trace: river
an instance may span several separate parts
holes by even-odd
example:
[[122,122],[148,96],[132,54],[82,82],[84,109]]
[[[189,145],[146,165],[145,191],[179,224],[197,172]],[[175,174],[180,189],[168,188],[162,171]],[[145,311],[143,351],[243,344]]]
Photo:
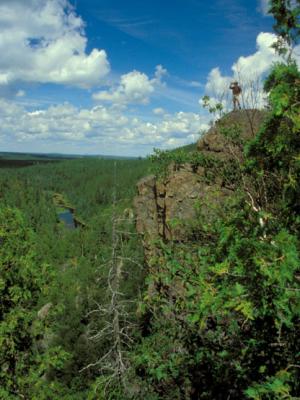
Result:
[[61,222],[63,222],[68,229],[74,229],[76,228],[76,224],[75,223],[73,213],[69,210],[67,209],[62,212],[58,213],[58,217]]

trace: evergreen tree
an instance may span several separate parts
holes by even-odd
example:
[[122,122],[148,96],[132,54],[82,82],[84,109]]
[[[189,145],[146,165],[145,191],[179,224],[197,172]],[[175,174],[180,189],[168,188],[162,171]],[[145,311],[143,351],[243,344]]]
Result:
[[1,398],[21,398],[25,396],[24,378],[28,374],[34,360],[33,342],[40,332],[40,328],[35,323],[37,316],[36,308],[39,296],[45,281],[46,272],[45,267],[37,265],[35,261],[33,233],[26,227],[23,217],[17,210],[1,208],[0,213],[0,327],[0,358]]

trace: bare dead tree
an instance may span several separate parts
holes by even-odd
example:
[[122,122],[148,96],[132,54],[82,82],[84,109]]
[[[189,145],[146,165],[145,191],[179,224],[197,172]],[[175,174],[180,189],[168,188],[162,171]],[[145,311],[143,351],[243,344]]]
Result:
[[123,244],[124,236],[135,235],[128,228],[128,223],[132,223],[133,219],[127,208],[122,217],[118,217],[117,212],[117,198],[116,194],[117,182],[117,162],[114,162],[114,169],[112,204],[111,229],[111,252],[109,261],[105,264],[108,268],[107,283],[107,296],[108,300],[105,305],[97,303],[94,309],[88,312],[87,317],[95,316],[99,321],[100,328],[96,326],[90,333],[89,338],[92,341],[104,343],[105,350],[98,360],[85,366],[81,371],[95,367],[103,379],[101,381],[104,386],[102,390],[105,394],[111,385],[126,389],[127,373],[130,367],[128,356],[128,351],[133,342],[131,333],[135,325],[128,310],[130,301],[126,300],[121,288],[122,284],[124,263],[139,265],[137,261],[123,255]]
[[[209,86],[208,92],[209,94],[208,99],[209,97],[209,110],[213,116],[212,124],[219,120],[229,109],[230,99],[229,82],[223,82],[222,85],[216,83],[212,81]],[[204,101],[204,107],[208,107],[206,106]],[[204,96],[204,98],[208,96]]]
[[256,135],[255,122],[259,111],[265,108],[266,103],[266,99],[264,96],[263,86],[263,82],[260,76],[256,74],[252,74],[252,76],[248,77],[239,70],[236,73],[237,79],[240,83],[242,87],[241,98],[242,109],[243,109],[250,127],[252,136]]

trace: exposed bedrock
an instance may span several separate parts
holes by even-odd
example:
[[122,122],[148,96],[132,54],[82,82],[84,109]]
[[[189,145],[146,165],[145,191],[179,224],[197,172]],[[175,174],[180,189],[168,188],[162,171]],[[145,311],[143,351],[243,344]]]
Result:
[[[189,241],[187,228],[196,216],[197,203],[203,206],[214,203],[220,205],[226,196],[231,194],[232,190],[225,187],[222,176],[215,173],[214,179],[209,181],[206,179],[208,171],[203,167],[193,168],[191,164],[185,163],[176,166],[171,164],[166,178],[157,178],[153,175],[141,179],[137,185],[138,194],[135,199],[135,206],[137,230],[143,237],[146,259],[150,257],[155,249],[155,240],[160,239],[167,241]],[[242,159],[242,150],[237,146],[233,148],[231,143],[221,131],[226,128],[238,125],[242,139],[249,139],[256,134],[266,114],[257,110],[243,110],[229,113],[217,123],[203,136],[199,140],[197,144],[197,151],[221,160],[230,160],[233,156]]]

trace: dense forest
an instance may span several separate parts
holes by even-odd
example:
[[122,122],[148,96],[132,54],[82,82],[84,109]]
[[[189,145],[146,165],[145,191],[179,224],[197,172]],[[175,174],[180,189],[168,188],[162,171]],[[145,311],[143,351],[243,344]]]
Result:
[[[268,98],[263,125],[253,139],[242,139],[239,126],[228,124],[220,127],[233,156],[219,160],[201,153],[193,145],[174,151],[158,152],[148,159],[107,159],[87,158],[24,163],[15,169],[9,159],[0,170],[0,399],[56,400],[137,399],[158,400],[299,399],[300,395],[300,118],[300,72],[291,50],[299,38],[299,2],[272,0],[269,8],[276,21],[274,29],[279,38],[275,46],[283,61],[274,65],[263,86]],[[207,181],[221,178],[234,194],[220,203],[196,204],[197,217],[190,224],[188,241],[169,240],[152,243],[157,250],[150,261],[144,259],[143,238],[137,234],[133,200],[136,193],[136,183],[147,174],[155,173],[157,180],[166,180],[170,169],[183,164],[205,168]],[[211,105],[207,96],[205,101],[211,112],[226,115],[221,104]],[[72,225],[65,223],[63,214],[72,219]]]
[[[124,269],[132,278],[123,282],[126,298],[137,299],[136,289],[141,285],[143,272],[139,265],[142,258],[141,246],[135,234],[131,207],[136,181],[146,173],[149,164],[148,160],[107,160],[85,159],[62,161],[17,169],[2,169],[0,181],[1,195],[1,276],[3,284],[1,288],[1,311],[6,317],[1,326],[2,347],[1,348],[3,391],[1,398],[17,398],[19,385],[31,388],[34,394],[36,384],[41,386],[42,398],[64,398],[65,390],[73,398],[86,389],[96,376],[92,371],[78,372],[99,356],[105,343],[89,342],[87,329],[92,330],[93,316],[87,317],[88,311],[100,302],[108,301],[106,292],[111,251],[112,229],[112,217],[118,222],[118,230],[124,230],[124,234],[119,234],[122,243],[118,244],[117,252],[130,261],[124,262]],[[71,210],[74,218],[80,222],[75,230],[68,228],[58,217],[63,210]],[[36,321],[36,313],[46,304],[51,305],[46,317]],[[45,383],[51,375],[48,394]],[[42,365],[35,357],[40,358],[42,354],[43,360]],[[24,355],[24,362],[20,363],[20,354]],[[86,398],[86,394],[78,395],[78,398]],[[25,274],[21,266],[28,268]],[[95,323],[102,325],[98,317]],[[23,345],[30,347],[24,352]],[[134,309],[134,303],[128,307]]]

